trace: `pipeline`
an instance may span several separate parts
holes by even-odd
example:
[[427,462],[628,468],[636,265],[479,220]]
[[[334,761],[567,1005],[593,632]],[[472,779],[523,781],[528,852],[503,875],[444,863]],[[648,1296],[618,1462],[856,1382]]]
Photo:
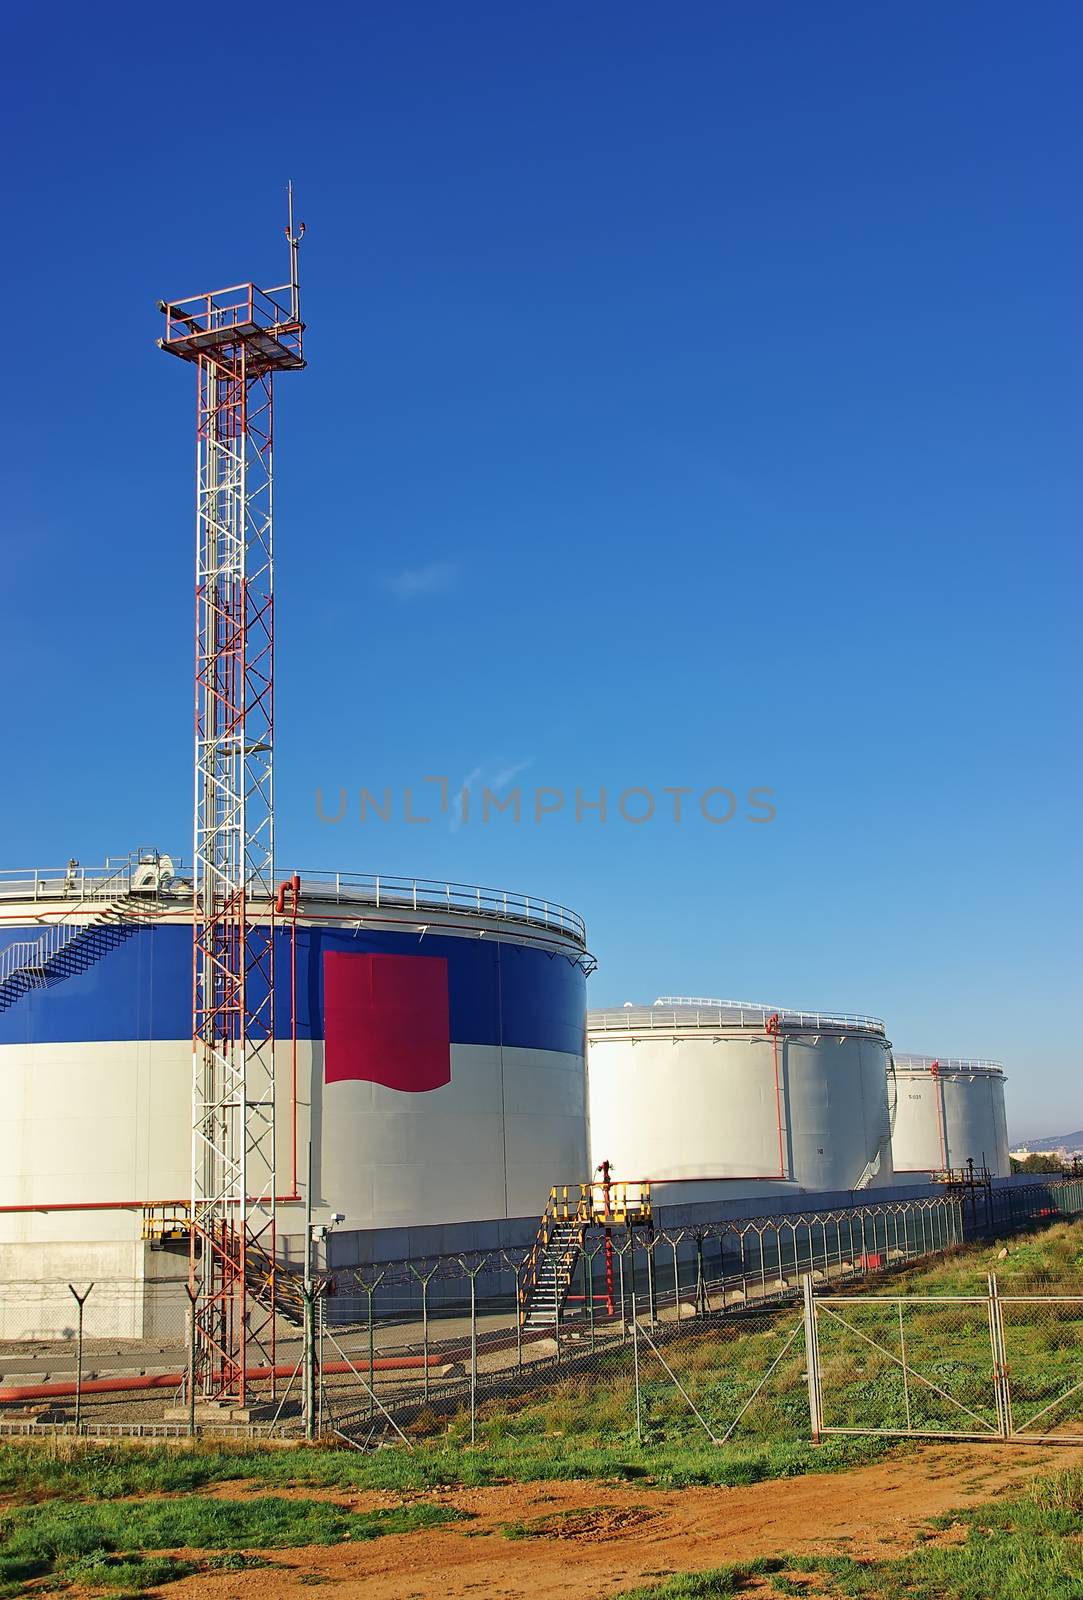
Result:
[[779,1012],[774,1012],[764,1023],[765,1030],[772,1039],[774,1055],[774,1077],[779,1149],[779,1179],[784,1181],[787,1176],[786,1169],[783,1127],[780,1070],[778,1045],[780,1022]]
[[[67,1212],[159,1209],[164,1208],[186,1209],[190,1204],[190,1196],[167,1200],[133,1199],[72,1202],[42,1202],[11,1204],[0,1204],[0,1214],[18,1214],[40,1212]],[[296,1193],[275,1195],[275,1204],[299,1201],[300,1196]],[[235,1199],[227,1198],[225,1204],[232,1206],[238,1203]]]
[[[77,1392],[83,1395],[119,1393],[147,1390],[179,1388],[187,1380],[184,1372],[84,1380],[81,1386],[71,1381],[0,1387],[0,1404],[76,1397]],[[441,1376],[450,1376],[456,1364],[439,1355],[376,1358],[372,1364],[372,1371],[418,1370],[426,1367]],[[245,1370],[245,1381],[288,1379],[296,1372],[296,1365],[265,1365]],[[321,1371],[328,1375],[342,1375],[360,1370],[368,1372],[369,1362],[365,1359],[354,1364],[345,1361],[322,1364]]]

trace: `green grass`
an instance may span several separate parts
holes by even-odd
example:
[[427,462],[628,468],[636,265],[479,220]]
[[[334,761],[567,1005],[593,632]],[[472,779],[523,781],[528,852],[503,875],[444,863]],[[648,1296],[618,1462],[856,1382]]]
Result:
[[1074,1281],[1083,1286],[1083,1222],[1071,1220],[1053,1223],[1030,1234],[1011,1235],[985,1244],[974,1244],[947,1252],[939,1261],[931,1265],[918,1263],[892,1275],[890,1293],[936,1293],[985,1294],[987,1274],[995,1271],[1003,1293],[1026,1292],[1027,1287]]
[[[94,1584],[134,1592],[150,1583],[154,1551],[275,1548],[404,1531],[451,1514],[430,1504],[359,1518],[337,1506],[273,1498],[273,1490],[289,1487],[406,1492],[552,1479],[614,1481],[667,1489],[698,1485],[737,1486],[814,1472],[847,1471],[910,1445],[885,1439],[828,1437],[818,1448],[809,1443],[803,1343],[798,1335],[729,1444],[713,1446],[648,1349],[642,1349],[644,1442],[636,1437],[630,1346],[601,1351],[590,1374],[563,1376],[520,1396],[487,1399],[478,1410],[475,1445],[470,1445],[468,1417],[423,1417],[414,1425],[415,1447],[363,1454],[349,1449],[184,1443],[99,1445],[62,1439],[0,1444],[0,1493],[26,1506],[0,1522],[0,1595],[43,1573],[58,1576],[79,1562],[96,1561]],[[854,1305],[845,1315],[887,1348],[882,1351],[822,1320],[821,1349],[833,1422],[901,1427],[908,1397],[916,1422],[959,1416],[918,1383],[905,1396],[898,1366],[887,1353],[898,1336],[895,1308]],[[719,1435],[753,1392],[797,1323],[795,1307],[689,1330],[665,1346],[666,1358]],[[967,1249],[885,1279],[884,1292],[906,1295],[984,1293],[986,1272],[995,1269],[1005,1292],[1055,1283],[1083,1283],[1083,1222],[1054,1224],[1030,1235]],[[905,1311],[909,1360],[974,1410],[992,1409],[985,1308],[915,1306]],[[1083,1334],[1076,1307],[1050,1304],[1034,1322],[1004,1307],[1016,1416],[1026,1415],[1077,1373]],[[1031,1563],[1018,1581],[1046,1582],[1038,1538],[1026,1533],[1027,1505],[1013,1502],[1011,1534],[993,1520],[986,1546],[1008,1539],[1019,1563]],[[839,1595],[903,1594],[889,1564],[877,1567],[873,1590],[865,1566],[844,1564],[818,1569]],[[658,1594],[730,1593],[763,1573],[735,1569],[673,1582],[729,1584],[728,1588],[658,1590]],[[946,1580],[937,1564],[964,1558],[932,1543],[920,1557],[930,1573],[924,1595]],[[200,1491],[245,1479],[254,1495],[229,1502],[202,1497]],[[152,1506],[124,1503],[145,1494],[176,1497]],[[799,1567],[771,1581],[802,1588]],[[1035,1512],[1048,1522],[1050,1506]]]
[[735,1563],[698,1573],[678,1574],[659,1583],[621,1592],[613,1600],[714,1600],[718,1597],[738,1596],[755,1579],[779,1571],[785,1563],[773,1558],[761,1558],[745,1563]]
[[[228,1500],[192,1495],[160,1500],[65,1501],[52,1499],[7,1513],[0,1523],[0,1581],[11,1586],[53,1574],[67,1581],[122,1588],[147,1587],[195,1570],[228,1570],[245,1565],[237,1553],[257,1549],[276,1549],[366,1540],[465,1519],[466,1514],[449,1507],[418,1503],[358,1514],[325,1501],[262,1496],[244,1500]],[[180,1549],[228,1551],[228,1555],[194,1563],[168,1559],[142,1560],[141,1553]]]
[[[758,1578],[760,1593],[791,1597],[806,1594],[850,1600],[1079,1600],[1083,1590],[1083,1468],[1073,1468],[1036,1483],[1020,1495],[963,1510],[937,1519],[929,1525],[929,1537],[906,1557],[886,1562],[827,1556],[784,1556],[676,1576],[660,1583],[623,1592],[616,1600],[706,1600],[739,1594]],[[943,1545],[935,1543],[936,1530],[961,1523],[966,1529],[965,1543]]]
[[74,1560],[63,1567],[63,1581],[88,1587],[142,1593],[159,1585],[188,1576],[200,1569],[196,1562],[165,1556],[116,1555],[104,1552],[96,1552],[83,1559]]
[[147,1494],[191,1495],[227,1482],[250,1481],[261,1488],[384,1489],[394,1491],[421,1491],[446,1487],[481,1487],[509,1482],[612,1480],[668,1489],[700,1485],[736,1486],[824,1471],[844,1471],[877,1459],[893,1446],[875,1440],[831,1438],[818,1447],[798,1438],[713,1447],[707,1441],[638,1446],[632,1429],[607,1444],[582,1444],[573,1436],[490,1442],[482,1425],[479,1445],[473,1449],[438,1441],[422,1443],[412,1451],[386,1449],[366,1455],[348,1449],[176,1446],[123,1444],[95,1446],[66,1441],[59,1454],[45,1440],[0,1446],[0,1491],[23,1500],[109,1500]]

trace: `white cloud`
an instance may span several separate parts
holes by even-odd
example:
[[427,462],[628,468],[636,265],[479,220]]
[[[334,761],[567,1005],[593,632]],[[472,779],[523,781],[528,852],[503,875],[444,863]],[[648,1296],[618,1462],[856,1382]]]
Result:
[[447,591],[454,585],[458,575],[458,564],[449,560],[437,560],[417,567],[407,568],[385,576],[384,587],[397,598],[404,601]]
[[533,759],[532,757],[503,768],[494,773],[489,786],[492,790],[505,787],[517,776],[532,765]]
[[462,824],[461,798],[463,789],[470,790],[469,799],[472,811],[480,804],[483,788],[495,793],[509,785],[514,778],[532,764],[534,757],[518,762],[501,766],[487,763],[473,768],[461,781],[450,797],[450,809],[449,832],[456,833]]

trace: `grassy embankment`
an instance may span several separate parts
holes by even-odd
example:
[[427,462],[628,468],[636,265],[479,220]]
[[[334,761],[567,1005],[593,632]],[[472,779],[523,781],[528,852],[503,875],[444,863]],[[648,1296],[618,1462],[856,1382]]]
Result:
[[[623,1479],[663,1487],[740,1484],[812,1471],[845,1470],[896,1446],[882,1440],[830,1438],[817,1449],[801,1437],[809,1425],[799,1336],[748,1416],[750,1428],[726,1447],[713,1447],[654,1358],[645,1353],[645,1444],[637,1442],[628,1349],[601,1357],[593,1373],[557,1381],[545,1392],[483,1403],[472,1448],[466,1418],[422,1420],[414,1447],[366,1454],[330,1449],[94,1444],[63,1439],[0,1446],[0,1594],[30,1594],[47,1584],[78,1582],[136,1594],[192,1571],[253,1562],[253,1551],[398,1534],[458,1515],[444,1507],[416,1502],[364,1516],[326,1502],[274,1495],[276,1488],[383,1489],[402,1491],[547,1479]],[[905,1565],[822,1562],[814,1568],[819,1592],[856,1595],[1066,1596],[1083,1590],[1050,1587],[1078,1545],[1065,1544],[1069,1522],[1078,1530],[1079,1474],[1030,1498],[967,1515],[971,1535],[962,1547],[948,1549],[931,1542]],[[664,1352],[716,1431],[722,1432],[785,1343],[798,1314],[789,1308],[746,1329],[734,1318],[722,1338],[717,1329],[691,1334]],[[969,1249],[931,1267],[911,1269],[884,1286],[894,1293],[982,1293],[985,1273],[995,1266],[1004,1289],[1077,1279],[1083,1269],[1083,1224],[1075,1222],[1013,1241],[1003,1261],[996,1246]],[[852,1348],[829,1348],[826,1358],[841,1421],[847,1412],[902,1418],[899,1367],[860,1341]],[[1015,1336],[1015,1385],[1062,1383],[1064,1361],[1079,1362],[1080,1331],[1053,1314]],[[948,1349],[932,1347],[927,1354],[938,1385],[963,1394],[989,1353],[983,1313],[963,1308]],[[680,1579],[657,1596],[727,1594],[753,1577],[749,1569]],[[798,1594],[814,1572],[793,1561],[772,1571],[778,1594]],[[253,1491],[242,1500],[220,1500],[205,1492],[240,1479]],[[908,1311],[911,1350],[921,1342],[923,1309]],[[995,1589],[1003,1570],[1017,1572],[1012,1590]],[[957,1580],[972,1587],[943,1587],[950,1564]],[[935,1316],[926,1326],[930,1338],[944,1338]],[[1055,1536],[1057,1553],[1042,1548]]]

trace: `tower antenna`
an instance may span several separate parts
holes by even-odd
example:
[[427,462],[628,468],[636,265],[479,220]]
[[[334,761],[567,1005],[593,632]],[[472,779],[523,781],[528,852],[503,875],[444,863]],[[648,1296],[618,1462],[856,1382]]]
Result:
[[159,347],[197,368],[197,480],[193,961],[193,1043],[190,1262],[198,1384],[204,1397],[245,1406],[252,1357],[274,1369],[276,1229],[274,1036],[274,614],[272,516],[272,418],[275,375],[304,368],[299,312],[291,188],[290,209],[291,283],[266,291],[251,282],[159,306],[167,324]]
[[295,233],[294,226],[293,187],[292,180],[288,180],[288,221],[286,235],[290,251],[290,279],[289,284],[291,317],[294,322],[300,322],[299,295],[299,246],[305,232],[305,224],[301,221]]

